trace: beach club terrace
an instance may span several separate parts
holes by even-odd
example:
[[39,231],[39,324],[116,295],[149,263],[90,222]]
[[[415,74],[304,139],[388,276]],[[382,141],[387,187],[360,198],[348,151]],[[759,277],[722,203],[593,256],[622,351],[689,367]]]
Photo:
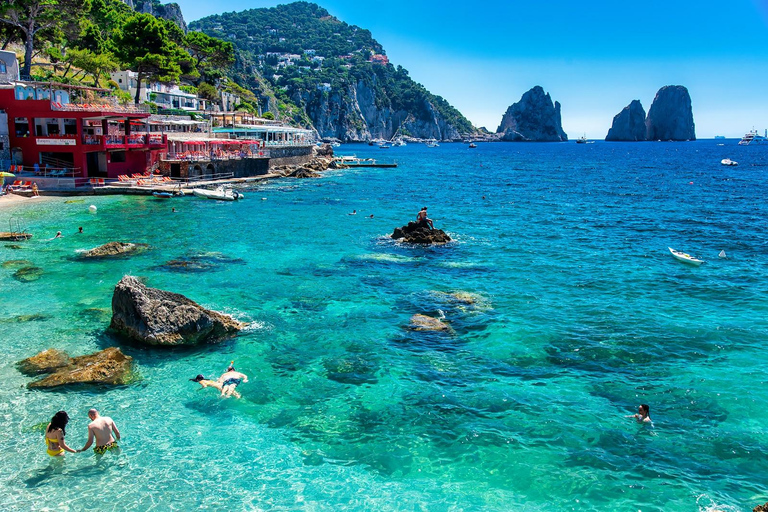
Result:
[[155,164],[166,149],[167,140],[165,134],[150,134],[148,127],[149,110],[143,106],[121,106],[111,102],[109,98],[101,98],[85,103],[70,103],[72,96],[91,97],[108,92],[107,90],[50,83],[18,81],[12,84],[0,85],[0,107],[7,115],[11,161],[18,173],[20,163],[23,170],[42,176],[85,178],[115,178],[119,175],[134,172],[142,172]]

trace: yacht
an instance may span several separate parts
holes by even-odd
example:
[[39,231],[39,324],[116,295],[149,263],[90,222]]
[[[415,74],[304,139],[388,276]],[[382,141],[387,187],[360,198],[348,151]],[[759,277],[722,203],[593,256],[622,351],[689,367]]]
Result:
[[745,135],[738,144],[741,145],[749,145],[768,144],[768,130],[766,130],[765,136],[759,135],[757,131],[753,129]]
[[576,143],[579,144],[585,144],[587,143],[587,139],[586,136],[583,136],[576,139]]
[[430,140],[426,141],[426,146],[431,148],[438,147],[439,147],[438,141],[435,139],[428,139]]

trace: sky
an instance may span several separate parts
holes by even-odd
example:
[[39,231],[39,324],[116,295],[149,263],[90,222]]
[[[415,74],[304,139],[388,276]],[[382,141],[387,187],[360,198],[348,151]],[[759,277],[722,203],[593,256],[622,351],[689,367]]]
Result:
[[[614,116],[635,99],[639,99],[647,112],[658,89],[665,85],[685,85],[691,94],[697,138],[711,138],[717,135],[740,137],[753,127],[762,133],[768,126],[768,0],[631,1],[601,0],[532,2],[516,0],[454,1],[389,0],[385,3],[356,0],[323,0],[316,2],[342,21],[368,29],[383,46],[392,63],[406,68],[412,78],[459,109],[474,125],[496,130],[506,109],[532,87],[540,84],[562,107],[562,125],[569,137],[605,138]],[[279,5],[288,1],[256,0],[177,0],[187,22],[213,14]]]

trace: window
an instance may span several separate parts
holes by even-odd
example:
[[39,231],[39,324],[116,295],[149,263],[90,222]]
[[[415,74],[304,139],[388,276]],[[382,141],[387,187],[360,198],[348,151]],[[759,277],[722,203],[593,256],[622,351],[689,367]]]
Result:
[[124,163],[126,160],[126,152],[124,151],[118,151],[110,153],[112,163]]
[[0,61],[0,73],[7,73],[7,67],[5,62],[1,60]]

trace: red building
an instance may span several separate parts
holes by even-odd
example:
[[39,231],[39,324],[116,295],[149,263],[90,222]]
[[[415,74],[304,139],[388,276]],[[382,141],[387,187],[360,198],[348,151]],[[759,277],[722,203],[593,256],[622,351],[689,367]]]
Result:
[[58,169],[62,175],[87,178],[91,177],[114,178],[122,174],[140,173],[157,165],[162,154],[167,151],[166,135],[149,133],[147,121],[151,113],[138,108],[107,104],[107,99],[101,99],[89,104],[74,104],[69,102],[70,92],[84,96],[102,91],[90,88],[31,82],[17,82],[0,87],[0,108],[7,113],[10,149],[13,162],[23,164],[25,168]]

